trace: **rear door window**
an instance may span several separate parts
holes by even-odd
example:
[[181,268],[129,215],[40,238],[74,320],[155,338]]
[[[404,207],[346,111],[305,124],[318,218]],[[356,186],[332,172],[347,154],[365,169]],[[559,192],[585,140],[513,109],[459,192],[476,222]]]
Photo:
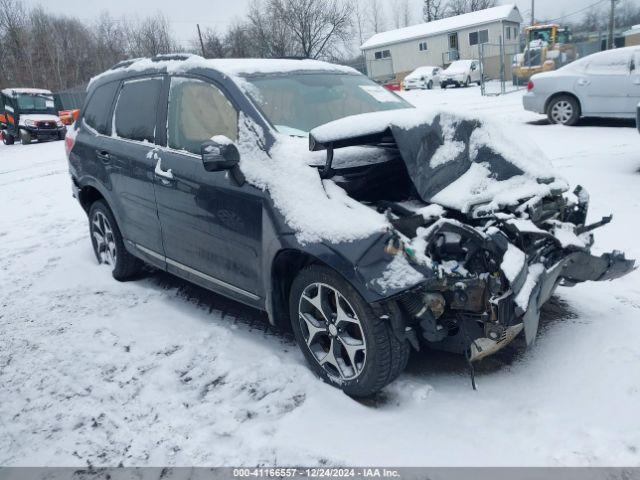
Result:
[[604,52],[592,55],[585,71],[589,74],[600,75],[623,75],[630,74],[631,52],[627,50],[616,51],[615,49],[610,51]]
[[212,84],[197,79],[173,78],[170,87],[167,131],[168,135],[168,146],[173,149],[186,151],[196,154],[200,154],[201,144],[217,135],[223,135],[234,141],[237,139],[238,127],[238,113],[221,90]]
[[113,122],[116,136],[127,139],[144,142],[155,143],[156,114],[163,81],[160,77],[127,81],[122,85],[114,113]]
[[105,135],[110,135],[111,131],[110,118],[109,114],[111,110],[112,103],[118,86],[118,82],[113,82],[97,87],[90,99],[84,113],[83,119],[86,125],[98,133]]

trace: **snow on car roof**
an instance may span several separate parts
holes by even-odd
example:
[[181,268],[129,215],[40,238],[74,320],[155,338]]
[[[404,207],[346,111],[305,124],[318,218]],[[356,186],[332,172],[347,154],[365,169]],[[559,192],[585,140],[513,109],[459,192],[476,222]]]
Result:
[[361,45],[360,49],[364,50],[405,41],[413,39],[435,35],[449,31],[502,20],[510,19],[519,22],[523,21],[518,9],[514,4],[508,4],[443,19],[379,33],[374,35]]
[[2,94],[9,96],[12,96],[18,94],[51,94],[53,93],[49,90],[33,88],[7,88],[2,90]]
[[136,59],[117,65],[111,69],[91,79],[90,84],[102,77],[116,72],[129,71],[165,70],[169,73],[182,73],[195,68],[206,68],[215,70],[231,77],[256,74],[286,73],[300,71],[329,71],[353,74],[360,73],[351,67],[310,59],[268,59],[258,58],[220,59],[206,59],[197,55],[184,55],[177,59],[169,55],[165,61],[162,57]]
[[408,76],[414,75],[415,74],[419,74],[423,72],[426,72],[431,73],[435,68],[439,68],[440,67],[430,66],[420,66],[422,67],[418,67],[411,72]]

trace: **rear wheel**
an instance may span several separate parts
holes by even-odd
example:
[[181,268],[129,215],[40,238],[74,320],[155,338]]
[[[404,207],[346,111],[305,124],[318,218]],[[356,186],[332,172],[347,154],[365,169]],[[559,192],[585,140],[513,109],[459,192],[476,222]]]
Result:
[[31,134],[24,130],[21,130],[19,136],[20,134],[20,138],[21,144],[25,145],[29,145],[31,143],[32,139]]
[[551,123],[560,124],[571,126],[576,124],[580,117],[580,107],[576,99],[570,96],[565,95],[561,95],[554,98],[549,102],[547,109],[547,114],[548,118]]
[[406,366],[410,347],[406,341],[399,341],[395,336],[387,320],[380,318],[351,285],[331,269],[316,265],[311,265],[300,272],[292,284],[289,304],[292,326],[296,340],[312,369],[325,381],[343,390],[346,394],[356,397],[370,396],[395,379]]
[[138,259],[132,255],[125,249],[122,237],[112,212],[103,200],[97,200],[91,206],[89,213],[89,223],[92,245],[98,262],[110,266],[114,279],[121,281],[126,280],[140,273],[143,263]]

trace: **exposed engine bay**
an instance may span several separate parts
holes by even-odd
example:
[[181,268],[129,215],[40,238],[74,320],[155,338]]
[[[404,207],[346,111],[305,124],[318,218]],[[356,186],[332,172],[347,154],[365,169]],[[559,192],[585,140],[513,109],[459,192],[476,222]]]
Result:
[[[321,175],[334,181],[352,197],[386,215],[391,226],[384,248],[386,267],[369,288],[392,294],[381,307],[399,337],[407,339],[416,348],[425,343],[436,348],[466,354],[470,361],[481,359],[499,350],[523,331],[528,345],[535,341],[541,308],[559,285],[572,286],[580,282],[610,280],[623,276],[634,269],[634,261],[615,251],[601,256],[590,255],[590,249],[594,242],[593,230],[610,222],[610,216],[587,225],[589,195],[580,185],[570,192],[566,182],[547,175],[507,149],[491,144],[491,131],[485,131],[481,122],[437,117],[432,122],[410,127],[392,125],[359,136],[343,137],[323,131],[310,133],[311,150],[327,149],[327,163],[321,170]],[[387,162],[338,170],[332,165],[334,148],[361,145],[388,150],[390,158]]]

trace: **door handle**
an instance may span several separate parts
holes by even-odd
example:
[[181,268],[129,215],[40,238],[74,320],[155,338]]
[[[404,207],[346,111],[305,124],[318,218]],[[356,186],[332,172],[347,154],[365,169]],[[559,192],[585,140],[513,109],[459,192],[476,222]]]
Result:
[[99,160],[106,164],[110,163],[111,159],[109,152],[102,150],[96,150],[96,155]]
[[590,85],[591,82],[589,80],[583,79],[579,79],[577,83],[581,86],[586,86]]
[[166,180],[173,180],[174,178],[172,171],[169,167],[166,171],[162,169],[161,163],[161,159],[159,157],[155,167],[154,173],[159,177]]

